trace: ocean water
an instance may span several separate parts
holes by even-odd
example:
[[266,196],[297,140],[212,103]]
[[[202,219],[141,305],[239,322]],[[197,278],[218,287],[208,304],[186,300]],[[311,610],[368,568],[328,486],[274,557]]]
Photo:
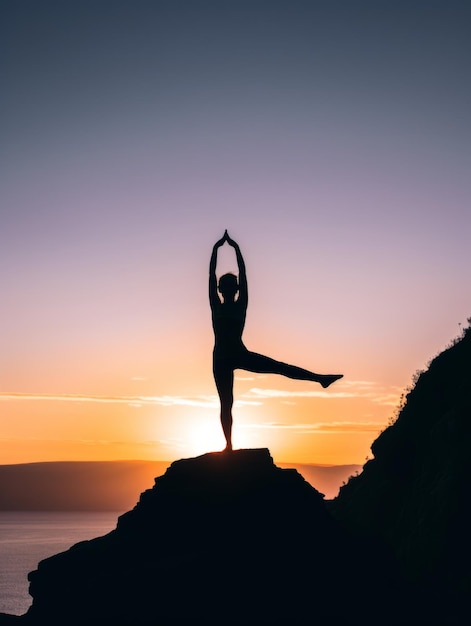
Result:
[[21,615],[25,613],[31,604],[32,599],[28,592],[29,583],[26,575],[31,571],[37,569],[38,562],[45,558],[66,550],[77,542],[106,534],[115,528],[120,513],[108,512],[0,512],[0,612]]

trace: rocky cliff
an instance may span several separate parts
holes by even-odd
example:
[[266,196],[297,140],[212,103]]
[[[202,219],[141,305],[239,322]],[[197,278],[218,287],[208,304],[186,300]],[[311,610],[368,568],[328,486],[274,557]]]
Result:
[[375,536],[388,545],[396,556],[404,577],[432,595],[453,592],[454,602],[469,602],[471,593],[471,549],[469,489],[471,474],[471,330],[467,328],[460,339],[436,357],[418,378],[414,387],[408,395],[395,423],[384,431],[372,445],[373,459],[365,465],[361,474],[351,479],[332,503],[332,512],[351,530],[370,537]]
[[396,614],[390,599],[401,583],[396,577],[383,575],[385,561],[352,540],[335,522],[327,510],[322,496],[294,470],[276,468],[267,449],[237,451],[232,454],[214,453],[175,462],[151,489],[144,492],[135,508],[119,518],[116,530],[103,537],[78,544],[69,550],[41,562],[37,570],[30,574],[32,607],[22,621],[29,625],[96,625],[131,626],[178,624],[245,624],[368,623],[373,599],[391,606],[382,623]]

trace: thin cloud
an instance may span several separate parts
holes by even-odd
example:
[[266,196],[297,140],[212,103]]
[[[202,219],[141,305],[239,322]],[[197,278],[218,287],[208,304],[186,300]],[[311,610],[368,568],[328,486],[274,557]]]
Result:
[[377,385],[377,383],[373,381],[357,380],[345,380],[343,379],[339,381],[335,384],[349,387],[373,387]]
[[292,431],[296,434],[330,434],[368,432],[377,433],[388,425],[372,421],[334,421],[332,422],[296,423],[292,424],[279,422],[270,422],[242,424],[238,427],[247,429],[278,430],[287,430]]
[[308,397],[327,398],[344,398],[355,397],[356,394],[349,392],[333,392],[310,390],[291,391],[283,390],[253,388],[251,388],[248,393],[243,395],[246,397],[252,394],[257,397],[260,397],[268,399],[277,398],[304,398]]
[[47,439],[42,437],[28,436],[23,437],[0,437],[0,442],[12,444],[30,442],[46,444],[55,444],[60,443],[64,445],[76,444],[87,446],[102,446],[123,447],[136,446],[149,448],[154,448],[160,445],[173,445],[177,445],[178,440],[167,439],[147,440],[143,441],[135,440],[126,440],[126,441],[106,439],[87,439],[83,438],[75,439]]
[[[261,406],[267,400],[277,399],[284,403],[295,404],[294,400],[300,398],[342,399],[349,398],[363,398],[380,405],[397,407],[399,401],[401,390],[395,387],[384,388],[371,381],[341,381],[336,386],[337,391],[325,390],[299,390],[265,389],[254,387],[244,394],[235,402],[235,406]],[[44,394],[5,392],[0,392],[0,400],[72,402],[126,404],[135,408],[151,405],[170,407],[175,406],[185,406],[203,408],[219,408],[219,398],[215,395],[173,396],[169,395],[155,396],[128,395],[124,396],[116,395],[53,394]]]
[[290,399],[299,398],[345,399],[346,398],[363,398],[375,403],[387,406],[397,406],[402,390],[396,387],[391,387],[385,388],[371,381],[341,381],[335,385],[337,390],[289,390],[252,388],[243,396],[247,398],[253,397],[267,399],[265,400],[286,398]]
[[383,405],[397,407],[398,405],[400,394],[391,394],[381,395],[371,394],[371,396],[365,395],[364,397],[369,399],[373,402]]
[[162,406],[188,406],[208,408],[214,408],[220,405],[216,396],[152,396],[147,398],[149,404],[154,404]]
[[[186,396],[93,396],[74,394],[39,394],[17,393],[0,392],[0,400],[35,401],[97,403],[125,404],[134,408],[141,408],[144,406],[154,405],[167,407],[178,406],[184,406],[202,408],[219,408],[220,404],[217,395]],[[234,407],[255,406],[259,406],[264,403],[259,399],[241,399],[234,402]]]
[[149,405],[172,406],[189,406],[211,408],[219,406],[219,402],[216,396],[105,396],[91,395],[69,394],[41,394],[0,392],[0,400],[22,400],[74,402],[93,403],[102,403],[125,404],[135,406]]

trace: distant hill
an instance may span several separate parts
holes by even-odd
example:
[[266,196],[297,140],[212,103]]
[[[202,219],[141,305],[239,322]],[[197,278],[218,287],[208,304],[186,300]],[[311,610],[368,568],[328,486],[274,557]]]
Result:
[[[9,465],[0,465],[0,511],[11,510],[70,510],[111,511],[124,512],[134,505],[141,492],[152,487],[155,478],[163,475],[171,462],[165,461],[105,461],[101,462],[49,462]],[[333,498],[342,484],[362,466],[350,465],[328,467],[305,464],[284,464],[280,467],[297,469],[309,483],[328,498]]]
[[155,477],[164,473],[169,464],[168,462],[130,461],[104,461],[102,462],[46,462],[0,466],[0,510],[59,510],[70,511],[74,510],[113,511],[122,512],[133,506],[141,491],[152,486]]
[[277,463],[278,466],[284,468],[294,468],[318,491],[322,493],[328,499],[334,498],[338,493],[341,486],[347,482],[349,478],[356,475],[362,468],[362,466],[353,464],[347,465],[325,466],[312,464],[284,463]]

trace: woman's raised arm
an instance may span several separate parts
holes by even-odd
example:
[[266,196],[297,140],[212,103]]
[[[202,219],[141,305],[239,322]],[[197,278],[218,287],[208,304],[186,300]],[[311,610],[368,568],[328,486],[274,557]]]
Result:
[[245,263],[239,246],[233,239],[231,239],[226,230],[224,236],[229,245],[233,247],[235,251],[238,265],[239,275],[238,281],[239,291],[238,301],[247,306],[248,300],[248,289],[246,271]]
[[225,243],[227,234],[227,230],[226,230],[223,237],[214,244],[210,261],[209,270],[209,298],[211,307],[213,310],[214,305],[220,303],[220,301],[217,290],[216,266],[217,264],[217,253],[219,248]]

